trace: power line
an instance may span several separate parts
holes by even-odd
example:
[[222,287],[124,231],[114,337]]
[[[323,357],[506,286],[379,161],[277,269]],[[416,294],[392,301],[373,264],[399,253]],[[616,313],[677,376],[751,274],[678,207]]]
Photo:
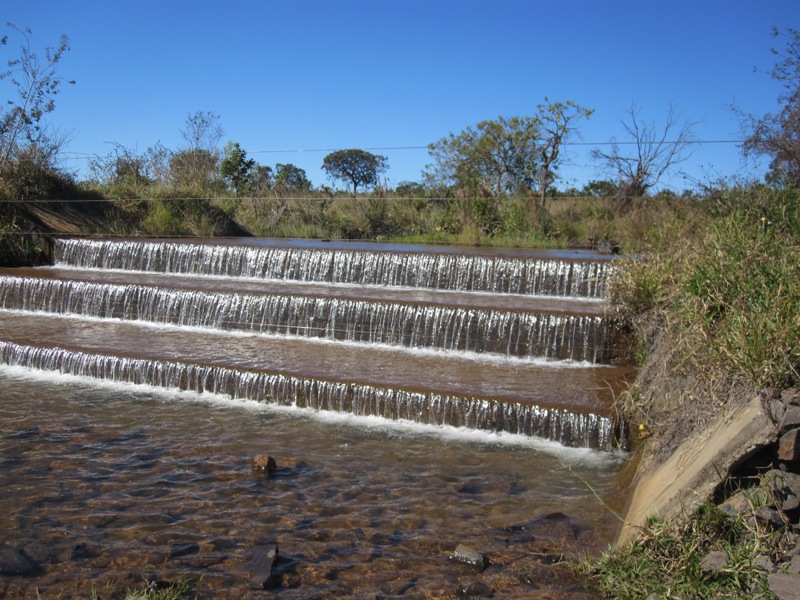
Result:
[[[329,147],[323,148],[268,149],[248,151],[248,154],[294,154],[331,152],[349,149]],[[665,141],[660,143],[666,145],[674,144],[691,145],[716,144],[743,144],[746,140],[739,139],[712,139],[710,140],[683,140]],[[602,142],[572,141],[562,143],[563,146],[609,146],[613,145],[622,146],[643,145],[639,141],[606,141]],[[408,146],[374,146],[360,148],[367,151],[396,151],[419,150],[429,150],[429,145],[412,145]],[[87,160],[104,158],[106,157],[95,153],[77,152],[65,152],[60,153],[61,158],[69,160]],[[128,158],[139,158],[147,155],[146,153],[129,154]]]

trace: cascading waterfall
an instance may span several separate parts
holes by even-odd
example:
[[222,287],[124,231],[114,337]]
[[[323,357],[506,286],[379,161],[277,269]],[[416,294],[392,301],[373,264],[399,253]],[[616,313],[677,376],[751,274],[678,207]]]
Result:
[[58,240],[56,244],[56,260],[58,265],[90,269],[116,269],[136,271],[341,283],[355,283],[361,285],[409,287],[534,295],[549,295],[579,297],[602,297],[610,263],[606,261],[579,261],[440,253],[384,252],[338,249],[235,246],[165,242]]
[[168,389],[227,395],[233,399],[275,403],[311,409],[350,413],[363,416],[378,416],[394,420],[401,419],[423,424],[452,426],[541,437],[557,441],[566,446],[613,450],[626,444],[625,427],[611,417],[590,413],[577,413],[570,410],[479,398],[454,396],[365,385],[227,368],[223,367],[78,352],[58,347],[38,347],[0,341],[0,361],[6,365],[125,383],[150,385]]
[[[19,311],[0,320],[0,363],[100,379],[199,392],[300,407],[548,438],[568,446],[609,450],[627,445],[626,425],[610,415],[611,396],[618,383],[609,325],[601,301],[613,262],[597,256],[565,259],[562,253],[539,255],[390,249],[368,250],[323,244],[254,245],[183,242],[100,241],[75,239],[56,241],[56,268],[0,273],[0,311]],[[145,330],[140,324],[172,325],[192,329]],[[304,338],[321,338],[335,343],[319,344]],[[492,359],[477,361],[475,354],[491,355]],[[447,351],[420,353],[417,348]],[[245,337],[220,332],[243,332]]]
[[607,322],[603,317],[591,315],[537,313],[370,301],[323,297],[268,294],[238,294],[162,288],[151,286],[101,284],[89,282],[0,276],[0,308],[120,319],[281,335],[289,335],[374,344],[473,352],[597,363],[607,360]]

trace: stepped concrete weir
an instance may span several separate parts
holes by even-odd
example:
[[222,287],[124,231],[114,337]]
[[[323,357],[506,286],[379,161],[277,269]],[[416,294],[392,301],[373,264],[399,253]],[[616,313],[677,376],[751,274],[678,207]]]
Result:
[[[439,583],[461,575],[443,573],[436,559],[468,541],[485,539],[491,564],[513,563],[510,536],[534,552],[520,525],[554,513],[569,534],[562,543],[592,547],[613,540],[619,524],[602,506],[622,508],[627,492],[628,425],[614,412],[614,399],[634,374],[616,348],[605,299],[606,282],[618,259],[585,251],[538,251],[287,240],[99,240],[57,239],[51,267],[0,270],[0,380],[7,397],[0,405],[0,456],[10,467],[0,471],[0,490],[15,490],[8,514],[0,514],[0,530],[27,542],[26,554],[50,557],[85,549],[85,562],[50,563],[37,580],[69,596],[103,559],[122,574],[138,574],[154,563],[176,580],[189,572],[212,587],[247,595],[236,572],[248,549],[274,538],[280,543],[276,582],[295,582],[310,595],[391,595],[406,587],[392,585],[400,562],[413,571],[416,593],[446,595]],[[253,455],[271,455],[277,464],[268,477],[255,476],[249,464]],[[42,528],[57,521],[61,538],[48,537]]]
[[[110,363],[117,355],[138,363],[144,374],[125,376],[140,383],[180,388],[194,366],[215,367],[201,376],[252,381],[261,373],[270,393],[251,390],[248,396],[265,402],[306,406],[305,388],[326,389],[320,409],[350,410],[356,413],[545,437],[566,445],[611,450],[628,445],[626,426],[615,418],[610,406],[614,382],[604,391],[598,381],[618,380],[602,294],[612,261],[585,257],[429,252],[320,246],[255,246],[211,243],[67,240],[57,240],[55,267],[0,272],[0,309],[14,312],[15,332],[7,337],[2,359],[12,365],[27,345],[40,359],[20,363],[31,368],[63,370],[79,355]],[[393,405],[409,402],[409,407],[381,410],[379,401],[353,401],[364,389],[374,396],[391,396]],[[122,371],[120,365],[75,374],[105,378]],[[193,386],[216,391],[249,387],[241,383]],[[83,319],[90,339],[82,341],[70,324]],[[165,361],[184,373],[165,379],[161,365]],[[318,369],[320,355],[328,354],[334,369]],[[54,345],[49,352],[36,342],[38,333]],[[184,349],[175,354],[173,337],[182,337]],[[275,380],[282,377],[297,384],[276,387]],[[292,355],[291,366],[273,358]],[[339,343],[320,348],[318,341]]]

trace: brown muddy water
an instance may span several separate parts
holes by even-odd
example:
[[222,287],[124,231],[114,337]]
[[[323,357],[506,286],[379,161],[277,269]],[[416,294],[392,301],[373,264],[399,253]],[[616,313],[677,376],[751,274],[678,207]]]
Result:
[[[102,384],[79,378],[38,374],[6,366],[0,370],[3,400],[0,404],[0,530],[3,540],[23,549],[42,566],[36,577],[0,577],[0,589],[4,598],[86,598],[109,589],[142,588],[147,581],[191,580],[198,598],[454,597],[460,582],[467,579],[487,581],[498,597],[532,597],[560,591],[567,597],[583,597],[563,567],[551,565],[554,555],[601,551],[611,540],[619,522],[594,494],[614,509],[622,507],[626,490],[626,455],[566,447],[521,436],[397,424],[388,421],[231,401],[210,395],[165,392],[142,386]],[[279,545],[279,587],[270,592],[252,589],[248,564],[255,547],[273,541]],[[488,554],[492,565],[482,574],[449,558],[462,542]],[[270,480],[250,469],[251,456],[271,454],[280,468]]]

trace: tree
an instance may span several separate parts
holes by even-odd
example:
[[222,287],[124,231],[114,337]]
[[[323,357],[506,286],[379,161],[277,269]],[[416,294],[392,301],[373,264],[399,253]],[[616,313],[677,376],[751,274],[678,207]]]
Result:
[[174,187],[196,187],[205,188],[213,182],[216,175],[219,161],[217,155],[201,148],[181,150],[173,153],[169,160],[170,181]]
[[219,123],[220,117],[219,115],[210,111],[199,111],[188,116],[185,122],[185,129],[181,130],[182,137],[189,145],[189,150],[203,149],[211,153],[217,152],[220,139],[224,136],[224,130]]
[[604,152],[598,149],[593,150],[592,156],[606,165],[607,169],[616,176],[620,187],[617,210],[624,212],[630,207],[633,199],[644,196],[652,187],[656,186],[664,175],[674,166],[688,159],[690,155],[689,146],[694,142],[693,133],[693,124],[687,121],[680,122],[674,107],[670,105],[665,122],[661,129],[654,124],[646,124],[641,121],[638,109],[633,103],[628,111],[628,118],[622,121],[623,127],[629,138],[624,151],[617,139],[612,139],[609,152]]
[[219,124],[219,115],[209,111],[198,111],[192,115],[188,116],[181,134],[188,144],[187,148],[180,149],[171,156],[169,162],[170,178],[174,186],[201,187],[208,187],[217,175],[219,159],[219,142],[225,132]]
[[573,102],[549,102],[546,98],[546,103],[537,105],[537,112],[531,116],[499,117],[495,120],[482,121],[473,128],[468,126],[459,136],[453,134],[429,145],[429,151],[435,162],[426,168],[425,177],[430,185],[454,185],[474,193],[486,188],[496,195],[507,193],[523,193],[536,188],[541,200],[556,179],[562,159],[561,150],[563,145],[576,130],[575,123],[580,119],[589,117],[594,112]]
[[239,143],[228,142],[224,151],[224,156],[220,164],[220,172],[222,176],[230,185],[233,188],[234,194],[238,194],[239,190],[248,184],[250,173],[255,166],[255,160],[251,159],[247,159],[246,151],[241,148]]
[[248,185],[251,190],[264,191],[271,189],[273,184],[273,169],[266,165],[261,165],[256,163],[249,174],[249,178]]
[[581,192],[582,194],[597,198],[613,198],[619,193],[620,189],[618,184],[614,182],[606,180],[593,180],[585,184]]
[[358,149],[347,149],[333,152],[327,155],[324,159],[322,169],[327,172],[329,179],[338,180],[351,183],[353,187],[353,195],[355,196],[359,185],[369,186],[378,183],[379,174],[385,172],[388,168],[386,157]]
[[424,173],[427,184],[433,187],[440,185],[453,186],[474,193],[483,188],[487,188],[495,195],[529,189],[535,180],[535,169],[532,161],[534,144],[538,136],[538,124],[530,117],[500,117],[496,120],[481,121],[474,128],[468,127],[457,136],[452,133],[427,147],[435,162],[428,165]]
[[[0,176],[4,171],[18,149],[23,148],[29,153],[32,147],[40,146],[54,148],[54,139],[48,134],[43,122],[44,116],[55,109],[55,97],[60,91],[61,83],[75,84],[74,80],[67,81],[57,76],[55,70],[62,57],[69,49],[69,41],[66,35],[61,36],[59,45],[55,48],[47,47],[43,60],[31,50],[31,41],[32,33],[30,29],[21,30],[12,24],[7,25],[23,37],[23,41],[20,47],[20,56],[7,62],[8,69],[0,74],[0,80],[8,80],[16,90],[17,100],[10,100],[6,109],[0,116]],[[8,36],[4,36],[0,41],[0,47],[8,44]]]
[[[766,177],[769,182],[781,186],[800,185],[800,31],[793,29],[787,29],[788,38],[785,52],[773,51],[781,59],[770,72],[770,77],[782,83],[784,90],[777,99],[781,108],[777,114],[768,114],[760,118],[737,111],[748,135],[743,146],[743,154],[753,156],[765,156],[771,158],[770,170]],[[773,29],[773,37],[780,35],[779,30]]]
[[544,206],[545,197],[548,189],[556,180],[561,162],[561,147],[575,131],[574,123],[583,118],[587,119],[593,114],[593,110],[582,107],[571,101],[554,103],[538,104],[536,118],[539,124],[540,140],[538,150],[539,166],[537,180],[539,185],[540,207]]
[[292,164],[276,164],[275,186],[281,194],[288,190],[299,191],[308,191],[311,187],[311,183],[308,179],[305,170]]

